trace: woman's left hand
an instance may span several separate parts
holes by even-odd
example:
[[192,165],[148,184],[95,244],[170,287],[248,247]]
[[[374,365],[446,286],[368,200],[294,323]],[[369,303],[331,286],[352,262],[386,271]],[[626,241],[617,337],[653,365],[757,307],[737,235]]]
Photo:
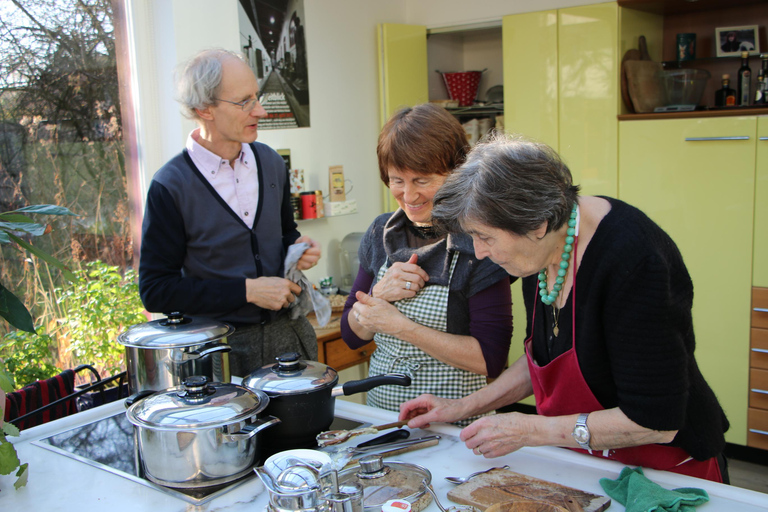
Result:
[[374,286],[372,292],[373,296],[390,302],[394,302],[406,298],[412,298],[424,287],[429,278],[428,274],[421,267],[417,265],[418,255],[412,254],[407,263],[396,262],[385,272],[383,276]]
[[310,245],[301,256],[297,263],[297,269],[302,271],[314,267],[317,263],[321,256],[321,248],[319,243],[306,236],[302,236],[297,239],[295,243],[300,243],[305,242]]
[[373,333],[378,333],[387,334],[395,336],[400,332],[402,325],[402,321],[407,319],[395,306],[385,300],[377,298],[360,291],[356,293],[357,302],[355,302],[350,313],[363,328]]
[[475,421],[463,429],[460,434],[460,439],[465,442],[466,447],[471,450],[477,455],[481,455],[487,458],[493,458],[505,455],[526,446],[531,446],[530,441],[533,432],[530,415],[514,412],[483,417]]

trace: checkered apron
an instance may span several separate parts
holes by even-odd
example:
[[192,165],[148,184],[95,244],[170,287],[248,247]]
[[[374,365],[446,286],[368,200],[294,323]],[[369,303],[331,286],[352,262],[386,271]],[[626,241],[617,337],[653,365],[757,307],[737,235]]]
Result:
[[[377,333],[374,337],[377,347],[370,359],[369,377],[392,372],[406,373],[412,377],[412,383],[409,387],[393,386],[380,386],[367,392],[367,405],[399,412],[399,405],[424,393],[430,393],[443,398],[461,398],[487,385],[486,377],[453,367],[434,358],[413,345],[389,335]],[[421,289],[415,297],[398,301],[394,303],[398,310],[410,319],[422,325],[443,332],[447,332],[447,308],[449,292],[449,286],[428,285]],[[453,256],[449,272],[449,285],[460,253],[456,252]],[[378,271],[377,280],[381,280],[388,266],[386,261]],[[460,426],[465,426],[481,416],[477,416],[454,423]]]

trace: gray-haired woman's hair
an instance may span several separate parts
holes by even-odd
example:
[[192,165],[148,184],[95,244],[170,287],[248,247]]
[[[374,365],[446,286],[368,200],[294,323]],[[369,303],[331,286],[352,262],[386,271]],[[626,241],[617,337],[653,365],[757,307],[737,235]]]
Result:
[[176,76],[176,99],[181,104],[184,115],[191,119],[198,119],[195,109],[203,109],[215,103],[218,89],[222,80],[222,64],[226,59],[233,58],[242,60],[241,56],[234,52],[223,49],[210,49],[202,51],[180,66]]
[[572,209],[578,197],[579,186],[573,184],[571,173],[556,152],[547,145],[526,140],[521,137],[497,134],[478,144],[472,149],[463,165],[449,176],[434,198],[433,221],[444,230],[460,233],[467,222],[475,222],[514,233],[518,235],[524,235],[540,227],[544,222],[548,222],[548,232],[557,230],[568,220]]

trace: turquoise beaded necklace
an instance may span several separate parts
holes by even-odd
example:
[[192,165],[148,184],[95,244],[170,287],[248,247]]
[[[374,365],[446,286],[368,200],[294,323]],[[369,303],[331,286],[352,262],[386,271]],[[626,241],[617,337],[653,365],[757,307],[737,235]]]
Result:
[[559,266],[558,273],[552,291],[548,291],[547,276],[547,269],[545,268],[540,271],[538,275],[539,287],[539,294],[544,305],[550,305],[555,302],[563,286],[568,269],[570,265],[571,253],[573,249],[574,240],[578,233],[578,223],[579,211],[578,204],[574,204],[568,223],[568,227],[566,233],[565,243]]

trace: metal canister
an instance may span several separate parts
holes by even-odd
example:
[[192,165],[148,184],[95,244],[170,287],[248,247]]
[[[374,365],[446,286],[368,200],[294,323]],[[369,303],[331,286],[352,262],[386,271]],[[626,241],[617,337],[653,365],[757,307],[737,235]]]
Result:
[[301,204],[301,209],[302,219],[313,219],[317,218],[316,192],[300,192]]
[[300,193],[291,193],[291,203],[293,210],[293,216],[294,220],[302,220],[301,209],[301,202]]
[[317,190],[315,191],[316,197],[316,204],[317,218],[321,218],[324,217],[324,210],[323,195],[321,190]]

